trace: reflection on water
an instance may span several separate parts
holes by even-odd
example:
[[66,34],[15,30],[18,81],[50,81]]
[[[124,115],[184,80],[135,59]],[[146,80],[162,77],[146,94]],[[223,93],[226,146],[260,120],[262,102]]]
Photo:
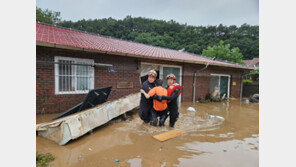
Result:
[[[49,152],[58,157],[49,165],[54,166],[160,166],[198,166],[229,166],[259,166],[259,105],[251,103],[245,104],[237,100],[228,102],[200,104],[182,103],[180,107],[180,118],[174,127],[188,131],[183,135],[165,142],[159,142],[152,138],[152,135],[173,129],[168,126],[168,119],[164,127],[153,127],[148,124],[143,123],[139,118],[137,114],[130,115],[128,120],[122,121],[119,119],[114,120],[106,126],[100,127],[94,130],[93,134],[88,134],[76,140],[70,142],[64,146],[60,146],[53,142],[38,136],[37,138],[37,152]],[[41,117],[37,115],[37,123],[44,122],[46,116]],[[190,106],[191,109],[187,110]]]
[[48,122],[53,121],[51,120],[60,114],[54,113],[56,114],[40,114],[36,115],[36,123],[38,124],[46,122]]

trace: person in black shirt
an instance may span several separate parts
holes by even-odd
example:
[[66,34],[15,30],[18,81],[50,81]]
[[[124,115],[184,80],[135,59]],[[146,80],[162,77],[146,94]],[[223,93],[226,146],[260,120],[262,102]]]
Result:
[[[151,121],[152,113],[151,115],[151,110],[153,106],[153,102],[152,98],[146,99],[146,97],[142,94],[141,93],[140,107],[139,116],[145,123],[149,123]],[[153,88],[155,87],[155,82],[157,75],[156,71],[154,70],[150,70],[148,73],[148,80],[144,81],[142,85],[142,89],[147,93]]]

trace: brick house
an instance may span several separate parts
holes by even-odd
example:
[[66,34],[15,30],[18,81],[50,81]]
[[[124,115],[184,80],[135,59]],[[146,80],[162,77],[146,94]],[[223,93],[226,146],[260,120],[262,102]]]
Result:
[[158,78],[164,79],[165,84],[165,76],[169,73],[175,73],[178,83],[182,84],[183,90],[180,100],[186,102],[195,101],[209,93],[214,86],[220,87],[221,92],[225,93],[227,97],[240,97],[241,89],[241,77],[244,72],[252,69],[251,67],[220,61],[213,60],[194,54],[122,40],[65,28],[40,23],[36,23],[36,113],[59,113],[64,111],[83,101],[83,100],[90,89],[111,86],[113,87],[108,100],[116,99],[129,94],[138,92],[141,87],[141,82],[147,79],[145,75],[148,70],[154,69],[159,73]]

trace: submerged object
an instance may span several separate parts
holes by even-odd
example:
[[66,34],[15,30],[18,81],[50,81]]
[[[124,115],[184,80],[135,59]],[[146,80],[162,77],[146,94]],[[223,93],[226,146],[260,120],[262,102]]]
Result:
[[188,107],[187,110],[188,111],[196,112],[195,108],[192,107]]
[[71,108],[57,116],[58,117],[53,118],[53,120],[76,113],[87,109],[95,106],[99,104],[101,104],[107,101],[108,98],[111,91],[112,87],[106,87],[104,88],[94,89],[89,92],[84,101]]
[[152,137],[160,141],[165,141],[170,139],[181,135],[187,132],[184,130],[179,129],[175,129],[167,132],[165,132],[154,136]]
[[135,93],[118,99],[113,101],[109,101],[104,103],[88,109],[84,111],[80,112],[60,118],[51,122],[38,124],[36,126],[36,130],[38,135],[51,140],[61,145],[65,145],[69,141],[77,138],[83,135],[97,127],[102,125],[106,123],[112,119],[136,108],[139,106],[140,93]]
[[209,119],[214,119],[215,118],[222,121],[226,120],[222,117],[217,115],[209,115],[209,117],[208,115]]

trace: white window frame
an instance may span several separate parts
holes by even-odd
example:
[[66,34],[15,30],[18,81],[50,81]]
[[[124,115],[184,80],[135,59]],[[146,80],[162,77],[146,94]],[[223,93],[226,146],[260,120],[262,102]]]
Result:
[[219,84],[218,82],[219,89],[220,91],[220,86],[221,76],[225,76],[228,77],[228,87],[227,98],[229,98],[230,94],[230,83],[231,75],[225,74],[218,74],[212,73],[209,75],[214,76],[219,76]]
[[[78,64],[79,63],[94,64],[94,60],[92,59],[88,59],[76,58],[68,57],[56,56],[54,57],[55,65],[55,85],[55,94],[59,95],[62,94],[86,94],[92,89],[94,89],[94,67],[91,67],[92,71],[91,69],[90,84],[90,86],[89,90],[82,90],[77,90],[77,83],[75,79],[75,90],[73,91],[59,91],[59,64],[56,64],[60,61],[59,60],[73,61]],[[76,66],[78,65],[74,65],[74,74],[76,77]]]
[[[182,66],[176,65],[160,64],[153,63],[141,62],[141,66],[142,64],[145,65],[156,65],[160,67],[159,76],[160,74],[159,78],[163,80],[163,67],[168,67],[179,68],[180,70],[180,83],[178,83],[181,87],[182,85],[183,76]],[[180,105],[181,101],[182,97],[181,98],[182,94],[181,93],[178,100]]]

